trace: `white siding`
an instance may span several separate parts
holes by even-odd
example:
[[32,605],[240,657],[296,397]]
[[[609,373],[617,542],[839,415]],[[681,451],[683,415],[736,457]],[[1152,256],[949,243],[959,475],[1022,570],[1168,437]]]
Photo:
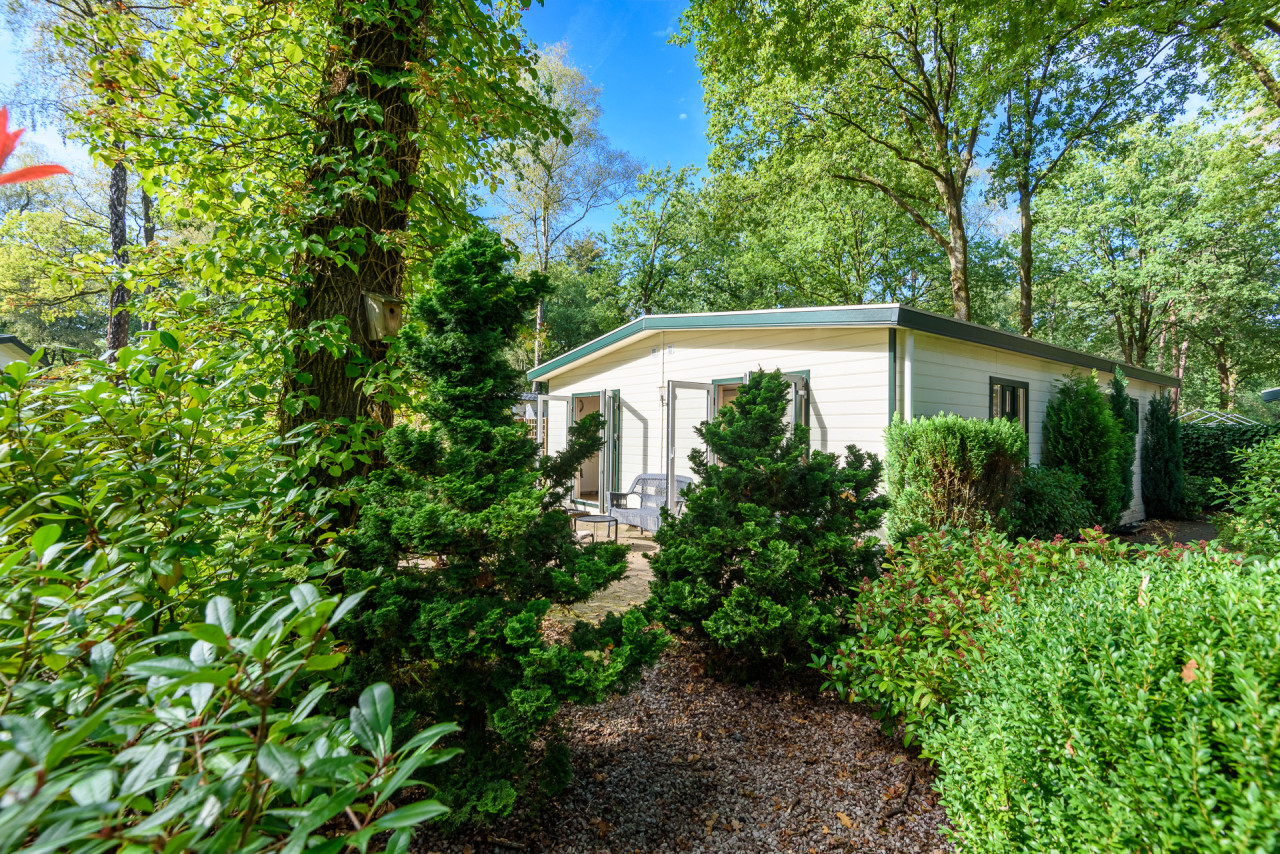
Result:
[[[883,432],[888,416],[887,329],[795,328],[777,329],[664,331],[650,334],[597,357],[590,357],[548,380],[551,394],[569,394],[618,388],[622,406],[619,483],[624,489],[638,473],[665,471],[666,382],[672,380],[704,383],[740,377],[747,371],[780,369],[787,373],[809,372],[811,445],[816,449],[840,452],[850,443],[882,456]],[[679,442],[681,446],[693,423],[684,403],[705,413],[705,405],[688,390],[678,397]],[[687,448],[678,447],[679,473],[685,473]]]
[[[914,331],[914,416],[928,416],[948,412],[971,418],[987,418],[990,414],[989,379],[995,378],[1025,381],[1029,387],[1029,446],[1031,463],[1039,463],[1042,451],[1044,414],[1055,384],[1072,372],[1089,373],[1087,369],[1037,357]],[[1160,385],[1130,379],[1128,393],[1139,401],[1140,422],[1144,418],[1149,400],[1160,392]],[[1141,495],[1139,437],[1139,456],[1134,465],[1134,501],[1122,516],[1122,523],[1146,518]],[[906,331],[899,331],[899,358],[904,358]],[[1112,381],[1111,373],[1099,372],[1098,379],[1103,385]]]

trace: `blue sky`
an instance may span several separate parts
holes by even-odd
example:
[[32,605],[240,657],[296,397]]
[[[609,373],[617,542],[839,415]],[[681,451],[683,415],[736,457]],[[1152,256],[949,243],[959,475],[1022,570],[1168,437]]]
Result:
[[[601,88],[602,127],[614,146],[627,151],[650,167],[694,165],[704,166],[708,155],[701,87],[693,49],[668,44],[684,5],[683,0],[546,0],[545,6],[535,4],[525,13],[524,24],[530,38],[540,46],[568,43],[570,60]],[[8,33],[0,28],[0,92],[12,86],[19,71],[15,46]],[[28,132],[28,138],[49,148],[53,158],[65,163],[82,160],[82,150],[65,151],[56,131],[41,129]],[[601,230],[612,220],[612,211],[602,211],[586,224]]]
[[696,164],[703,167],[709,152],[699,76],[692,47],[678,47],[668,44],[685,4],[668,0],[599,0],[595,1],[547,0],[543,6],[534,5],[524,17],[527,33],[538,46],[567,42],[571,59],[602,91],[602,128],[615,146],[629,152],[651,166]]

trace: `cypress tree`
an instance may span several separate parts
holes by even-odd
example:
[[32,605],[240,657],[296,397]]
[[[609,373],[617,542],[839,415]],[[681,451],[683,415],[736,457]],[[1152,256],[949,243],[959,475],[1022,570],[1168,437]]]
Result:
[[1154,518],[1177,518],[1185,513],[1183,453],[1180,423],[1174,415],[1172,399],[1167,393],[1150,400],[1145,418],[1145,430],[1142,459],[1142,494],[1147,516]]
[[1122,434],[1117,461],[1122,485],[1121,509],[1122,513],[1129,508],[1134,498],[1133,483],[1133,471],[1136,458],[1139,427],[1139,415],[1135,400],[1126,393],[1127,382],[1122,372],[1117,368],[1110,384],[1109,400],[1112,412],[1121,429]]
[[1093,508],[1095,520],[1105,528],[1113,528],[1121,516],[1124,491],[1120,469],[1120,452],[1123,441],[1121,426],[1113,414],[1106,396],[1098,386],[1095,375],[1087,377],[1075,374],[1064,379],[1057,387],[1046,408],[1041,464],[1049,467],[1070,469],[1085,478],[1085,494]]
[[[414,301],[403,337],[403,360],[426,388],[419,410],[423,427],[400,425],[389,431],[384,449],[391,466],[366,481],[359,530],[346,542],[353,567],[343,578],[348,590],[371,589],[343,631],[351,651],[346,684],[361,685],[374,678],[394,685],[402,734],[437,721],[457,721],[462,755],[430,776],[441,800],[453,809],[448,822],[479,821],[508,814],[522,794],[559,792],[569,781],[568,753],[548,727],[562,703],[596,702],[638,677],[640,666],[655,659],[665,635],[646,631],[647,622],[638,610],[607,617],[598,627],[579,623],[566,643],[548,643],[539,627],[552,604],[580,603],[626,572],[625,544],[579,545],[561,503],[578,468],[601,447],[599,415],[575,423],[566,449],[559,456],[542,458],[527,426],[516,421],[511,408],[523,377],[507,358],[520,327],[549,286],[540,272],[521,279],[508,270],[512,259],[496,234],[485,229],[463,239],[437,257],[428,290]],[[532,744],[545,737],[549,746],[540,759]]]

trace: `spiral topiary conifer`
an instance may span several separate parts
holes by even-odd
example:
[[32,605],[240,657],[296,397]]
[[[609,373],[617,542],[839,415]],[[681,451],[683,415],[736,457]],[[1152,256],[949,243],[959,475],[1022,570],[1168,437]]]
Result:
[[877,494],[881,471],[880,460],[850,445],[843,463],[837,454],[809,450],[808,428],[798,424],[792,432],[784,422],[788,402],[788,383],[777,372],[753,374],[736,399],[697,431],[712,456],[698,448],[689,455],[698,482],[687,490],[683,515],[666,519],[654,538],[662,548],[652,559],[654,575],[651,604],[669,629],[687,631],[710,646],[728,666],[751,673],[808,664],[812,653],[850,635],[849,612],[860,582],[875,570],[877,539],[866,534],[879,526],[887,502]]
[[[647,621],[635,610],[592,627],[580,622],[566,643],[549,643],[539,628],[551,605],[581,602],[624,574],[626,546],[609,543],[581,546],[573,536],[569,515],[559,506],[578,467],[601,447],[599,415],[576,422],[562,454],[543,458],[527,426],[516,421],[511,409],[522,378],[506,356],[525,318],[548,289],[546,277],[535,272],[523,279],[509,272],[511,257],[494,233],[480,230],[453,245],[435,260],[430,287],[413,304],[403,338],[403,361],[426,385],[419,411],[425,427],[402,425],[390,430],[384,447],[391,466],[368,480],[358,532],[346,543],[353,565],[343,578],[348,590],[371,589],[342,633],[350,648],[347,683],[361,686],[374,674],[395,687],[402,734],[438,720],[458,722],[462,755],[431,779],[454,822],[485,820],[510,813],[521,795],[558,792],[570,780],[567,752],[548,728],[561,704],[597,702],[638,676],[641,665],[655,659],[665,635],[646,631]],[[546,752],[534,751],[534,742],[546,738]]]

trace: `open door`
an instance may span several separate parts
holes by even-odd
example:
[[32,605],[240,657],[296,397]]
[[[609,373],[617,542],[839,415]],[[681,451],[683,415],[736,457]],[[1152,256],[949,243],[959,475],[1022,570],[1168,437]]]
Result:
[[693,430],[696,426],[714,418],[714,386],[710,383],[698,383],[672,380],[667,382],[667,423],[666,427],[667,485],[667,506],[674,511],[678,494],[675,478],[680,475],[689,476],[693,474],[687,457],[693,448],[701,445],[701,441]]
[[808,401],[808,379],[804,374],[783,373],[783,377],[791,386],[790,405],[785,421],[792,429],[796,425],[807,425],[809,420]]
[[[807,426],[809,421],[809,398],[808,379],[806,375],[801,373],[783,373],[782,378],[790,385],[789,408],[784,412],[783,423],[792,428],[798,424]],[[748,382],[751,376],[756,371],[749,371],[744,375],[743,382]]]
[[553,455],[565,449],[568,442],[568,432],[571,421],[571,397],[541,394],[537,397],[536,440],[543,455]]

